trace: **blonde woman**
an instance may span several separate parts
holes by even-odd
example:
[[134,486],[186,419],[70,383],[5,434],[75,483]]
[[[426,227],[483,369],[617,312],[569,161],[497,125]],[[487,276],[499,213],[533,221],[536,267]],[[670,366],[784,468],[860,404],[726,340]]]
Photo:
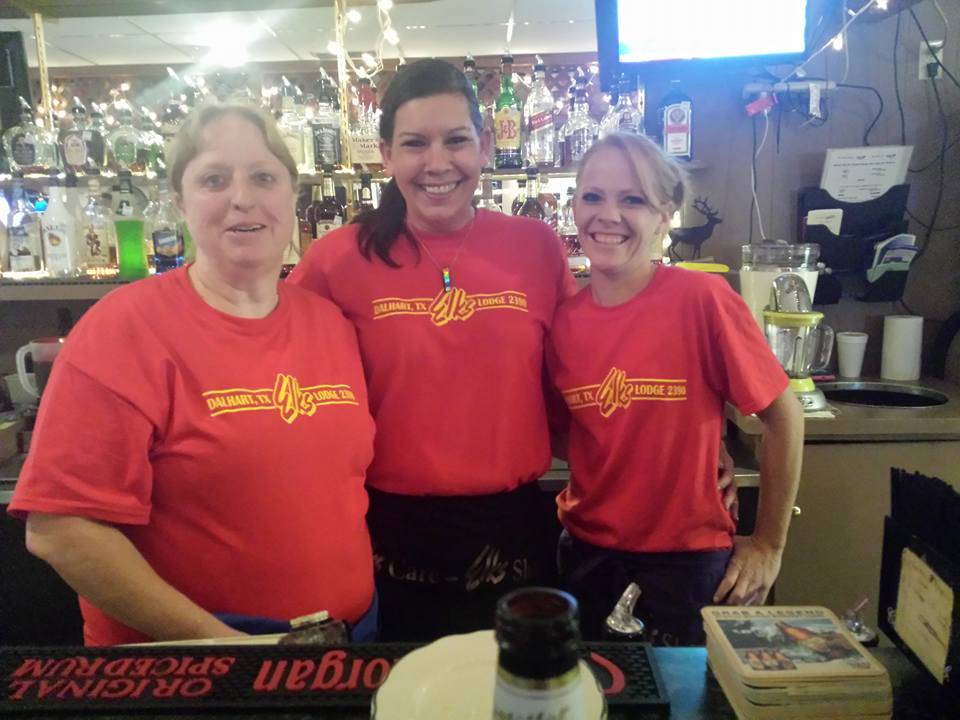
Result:
[[195,264],[115,290],[94,306],[72,332],[54,368],[38,418],[33,445],[9,510],[27,519],[26,547],[53,567],[80,596],[87,645],[230,636],[245,628],[281,627],[292,617],[322,610],[361,627],[355,637],[369,637],[376,617],[371,546],[364,519],[367,508],[365,473],[372,456],[374,431],[354,329],[331,303],[303,289],[278,282],[283,254],[292,236],[297,169],[272,120],[245,106],[205,106],[190,115],[176,139],[170,180],[198,250]]
[[[606,615],[629,582],[637,581],[642,591],[637,609],[653,641],[662,644],[698,644],[703,642],[699,609],[708,603],[762,603],[777,575],[799,477],[803,430],[802,409],[787,387],[787,378],[766,344],[745,304],[721,278],[651,263],[652,249],[662,241],[673,212],[683,202],[684,184],[678,168],[653,143],[642,137],[614,134],[595,144],[583,159],[573,207],[580,242],[591,262],[591,284],[560,307],[550,333],[547,364],[570,412],[569,452],[572,480],[558,500],[564,530],[559,555],[561,576],[580,600],[585,634],[596,636]],[[716,464],[726,401],[748,414],[756,413],[764,425],[760,503],[755,531],[750,537],[734,537],[734,525],[716,485]]]

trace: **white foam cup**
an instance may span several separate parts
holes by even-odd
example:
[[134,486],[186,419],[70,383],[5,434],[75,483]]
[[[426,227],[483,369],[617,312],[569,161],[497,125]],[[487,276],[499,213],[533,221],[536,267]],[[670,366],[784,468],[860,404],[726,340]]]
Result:
[[853,378],[860,377],[868,338],[867,332],[838,332],[836,336],[838,351],[839,374],[843,377]]

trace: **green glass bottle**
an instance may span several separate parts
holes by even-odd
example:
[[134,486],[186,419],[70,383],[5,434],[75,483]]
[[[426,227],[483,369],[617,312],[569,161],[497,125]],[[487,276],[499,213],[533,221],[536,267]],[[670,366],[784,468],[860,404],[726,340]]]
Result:
[[501,59],[501,91],[495,103],[494,134],[495,146],[495,163],[497,168],[523,168],[521,151],[522,141],[521,131],[522,125],[522,105],[514,90],[512,76],[513,57],[505,54]]
[[119,274],[120,279],[131,280],[147,277],[149,273],[144,237],[144,221],[142,215],[136,212],[134,205],[131,173],[125,169],[118,173],[119,191],[119,202],[114,223],[117,237]]

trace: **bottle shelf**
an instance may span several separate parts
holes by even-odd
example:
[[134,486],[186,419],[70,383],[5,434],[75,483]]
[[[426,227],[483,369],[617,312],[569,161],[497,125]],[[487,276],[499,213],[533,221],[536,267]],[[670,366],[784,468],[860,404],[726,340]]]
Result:
[[[22,181],[25,186],[36,191],[48,186],[52,177],[62,180],[66,175],[61,173],[57,175],[41,174],[29,174],[23,176]],[[576,168],[548,168],[540,168],[540,178],[574,178],[577,172]],[[493,172],[492,177],[499,180],[513,180],[526,179],[525,169],[498,169]],[[334,172],[335,181],[342,183],[352,183],[359,182],[360,173],[351,169],[339,169]],[[148,186],[158,184],[165,181],[152,174],[133,173],[132,177],[138,186]],[[118,175],[109,171],[97,176],[77,175],[79,186],[84,188],[84,181],[89,177],[97,177],[103,185],[107,185],[117,179]],[[298,178],[301,185],[318,185],[322,183],[323,173],[301,173]],[[376,182],[387,182],[391,177],[380,171],[371,172],[372,180]],[[11,187],[14,177],[9,174],[0,174],[0,187]],[[699,169],[703,164],[693,163],[683,163],[683,167],[691,169]]]
[[129,282],[114,278],[97,279],[93,278],[54,278],[16,279],[0,278],[0,301],[30,301],[57,300],[61,301],[84,300],[98,300],[112,290]]

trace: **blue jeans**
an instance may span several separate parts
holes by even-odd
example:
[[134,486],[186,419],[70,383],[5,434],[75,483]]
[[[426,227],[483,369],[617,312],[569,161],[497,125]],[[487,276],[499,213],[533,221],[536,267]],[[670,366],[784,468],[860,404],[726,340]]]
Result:
[[[240,631],[255,635],[289,632],[291,628],[290,621],[231,613],[220,613],[215,616],[229,626]],[[378,641],[379,635],[379,596],[375,590],[371,604],[362,616],[353,624],[347,623],[350,634],[351,641],[361,643]]]

